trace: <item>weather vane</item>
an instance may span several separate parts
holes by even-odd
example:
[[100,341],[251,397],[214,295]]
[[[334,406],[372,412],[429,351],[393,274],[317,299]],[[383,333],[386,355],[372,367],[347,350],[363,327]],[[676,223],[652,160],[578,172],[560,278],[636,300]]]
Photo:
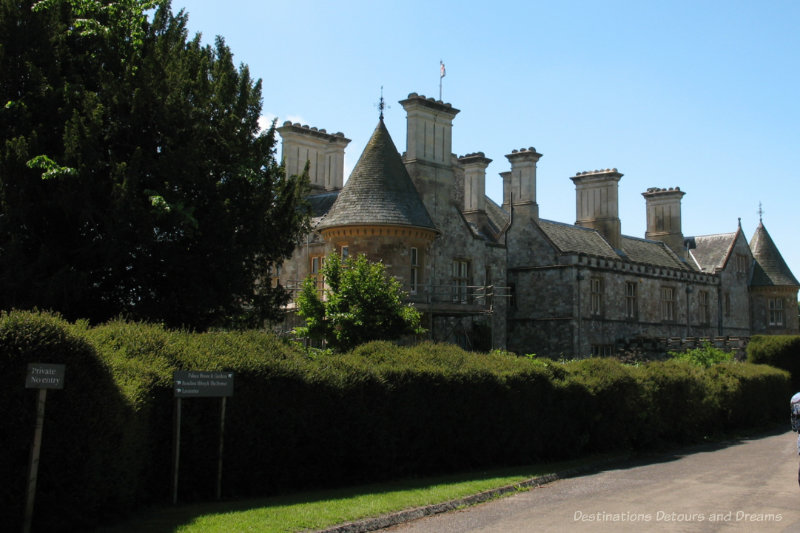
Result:
[[384,118],[383,110],[391,107],[389,105],[388,107],[385,103],[383,95],[383,86],[381,86],[381,94],[379,102],[377,106],[380,112],[379,119],[382,121]]
[[759,207],[758,212],[759,218],[759,222],[762,222],[762,219],[764,211],[762,207],[762,203],[760,201],[759,203]]

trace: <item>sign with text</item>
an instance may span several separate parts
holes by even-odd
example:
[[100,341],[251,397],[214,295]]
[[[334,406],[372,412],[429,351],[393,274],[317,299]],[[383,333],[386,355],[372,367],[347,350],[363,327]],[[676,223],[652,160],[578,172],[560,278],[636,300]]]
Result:
[[233,390],[234,372],[184,371],[174,371],[174,394],[176,398],[199,397],[222,397],[233,396]]
[[65,364],[29,363],[27,367],[26,381],[25,388],[51,389],[64,389],[65,368]]

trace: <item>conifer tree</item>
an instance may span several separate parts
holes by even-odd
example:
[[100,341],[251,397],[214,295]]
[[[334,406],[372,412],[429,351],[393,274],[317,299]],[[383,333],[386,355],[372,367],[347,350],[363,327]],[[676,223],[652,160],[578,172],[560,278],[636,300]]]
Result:
[[197,329],[220,326],[254,325],[277,317],[287,293],[270,282],[277,267],[308,228],[307,177],[286,176],[275,160],[275,130],[260,131],[261,81],[253,81],[246,65],[235,67],[232,53],[219,36],[213,46],[202,45],[199,35],[189,40],[184,12],[173,14],[168,1],[138,0],[0,0],[0,309],[41,307],[58,311],[67,318],[100,321],[119,315]]

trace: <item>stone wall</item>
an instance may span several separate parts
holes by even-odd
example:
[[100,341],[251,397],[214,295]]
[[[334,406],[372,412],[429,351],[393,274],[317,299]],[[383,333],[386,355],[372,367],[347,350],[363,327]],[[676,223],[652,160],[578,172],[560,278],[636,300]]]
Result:
[[[751,292],[751,306],[752,334],[797,334],[799,325],[798,318],[797,289],[788,287],[752,287]],[[775,323],[774,316],[771,315],[770,301],[782,303],[782,325]]]

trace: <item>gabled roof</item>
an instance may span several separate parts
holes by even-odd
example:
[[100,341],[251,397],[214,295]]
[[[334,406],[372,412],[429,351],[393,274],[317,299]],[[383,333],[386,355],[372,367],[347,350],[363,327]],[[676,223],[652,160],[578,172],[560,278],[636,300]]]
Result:
[[755,262],[751,286],[800,286],[798,282],[785,262],[762,222],[760,222],[750,242],[750,246]]
[[322,229],[339,226],[362,225],[392,225],[436,229],[409,175],[382,119],[381,118],[348,180],[318,228]]
[[736,230],[738,232],[700,236],[694,237],[695,247],[689,250],[691,256],[702,271],[710,273],[723,269],[734,245],[735,245],[737,235],[740,230]]
[[594,229],[586,228],[580,226],[540,219],[538,225],[546,236],[561,253],[578,253],[644,264],[685,270],[690,269],[689,265],[682,261],[662,242],[632,237],[623,235],[621,239],[621,250],[615,250],[601,234]]

